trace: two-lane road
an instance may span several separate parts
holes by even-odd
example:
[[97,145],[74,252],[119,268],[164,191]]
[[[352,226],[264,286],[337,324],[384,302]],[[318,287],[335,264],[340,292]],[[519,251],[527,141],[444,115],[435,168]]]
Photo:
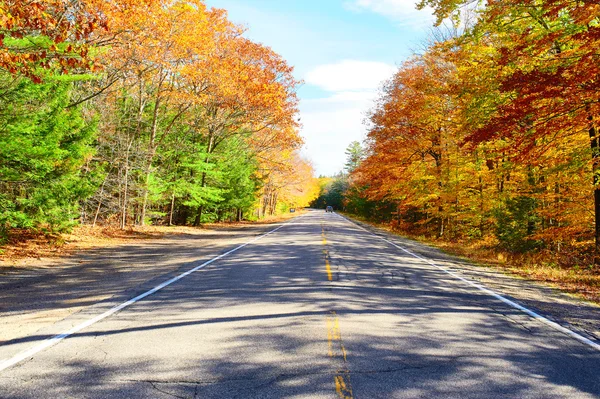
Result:
[[[600,351],[534,319],[416,257],[363,230],[335,214],[313,211],[218,259],[111,314],[85,326],[52,346],[29,354],[25,359],[0,371],[0,398],[174,398],[445,398],[600,398]],[[0,360],[16,359],[22,351],[48,341],[32,340],[0,348]],[[65,331],[86,322],[107,309],[99,309],[95,312],[84,312],[62,322]]]

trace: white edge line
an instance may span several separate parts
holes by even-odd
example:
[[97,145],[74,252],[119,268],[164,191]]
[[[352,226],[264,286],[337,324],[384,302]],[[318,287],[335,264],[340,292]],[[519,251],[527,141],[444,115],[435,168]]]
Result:
[[407,249],[387,239],[377,235],[345,217],[338,214],[336,215],[362,230],[372,235],[416,258],[421,260],[465,283],[487,294],[512,307],[525,313],[535,319],[593,348],[600,351],[600,344],[589,339],[557,323],[552,321],[541,315],[483,286],[461,276],[452,271],[440,266],[428,259],[418,255]]
[[0,372],[28,358],[56,344],[66,338],[104,319],[162,289],[218,260],[223,258],[277,231],[283,227],[296,221],[306,215],[302,215],[293,219],[289,222],[284,223],[274,229],[207,261],[158,285],[151,289],[108,310],[103,313],[75,326],[67,331],[47,339],[27,350],[23,351],[4,361],[0,362]]

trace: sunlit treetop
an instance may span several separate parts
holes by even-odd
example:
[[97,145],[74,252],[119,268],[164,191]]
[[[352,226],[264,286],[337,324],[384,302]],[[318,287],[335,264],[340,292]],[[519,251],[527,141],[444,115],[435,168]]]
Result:
[[89,56],[89,47],[95,33],[108,30],[106,16],[100,11],[99,0],[5,0],[0,3],[0,67],[14,74],[21,74],[29,77],[38,82],[43,70],[52,68],[65,72],[69,70],[90,70],[93,66],[93,62]]

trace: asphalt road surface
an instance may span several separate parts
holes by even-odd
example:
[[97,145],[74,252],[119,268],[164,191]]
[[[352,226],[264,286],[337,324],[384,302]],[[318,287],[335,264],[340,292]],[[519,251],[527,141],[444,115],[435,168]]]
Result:
[[[600,397],[600,351],[535,319],[420,259],[361,229],[336,214],[314,211],[282,225],[279,229],[244,246],[217,259],[116,311],[112,308],[132,297],[122,294],[72,315],[48,328],[54,334],[71,331],[51,342],[47,333],[10,340],[0,347],[0,397],[7,398],[592,398]],[[188,269],[200,266],[215,256],[196,260]],[[155,278],[158,284],[179,274],[171,274]]]

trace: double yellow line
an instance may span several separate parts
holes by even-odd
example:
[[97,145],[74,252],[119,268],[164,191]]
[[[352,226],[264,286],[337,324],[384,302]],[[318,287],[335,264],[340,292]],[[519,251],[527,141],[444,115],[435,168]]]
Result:
[[[353,399],[353,395],[350,380],[350,372],[347,366],[347,353],[342,340],[338,316],[335,311],[331,311],[327,318],[328,351],[329,357],[337,361],[340,365],[334,377],[336,392],[341,399]],[[325,266],[328,280],[332,281],[333,279],[327,247],[327,241],[324,228],[322,225],[322,231],[323,253],[325,257]]]
[[323,253],[325,257],[326,272],[327,274],[328,280],[332,282],[333,278],[331,270],[329,258],[329,254],[326,246],[327,244],[327,239],[326,239],[324,227],[322,225],[322,237],[323,249]]
[[336,372],[334,379],[336,391],[340,399],[353,399],[352,387],[350,381],[350,372],[347,366],[347,354],[341,336],[341,332],[339,326],[339,320],[335,311],[331,311],[327,319],[329,353],[329,355],[332,359],[337,359],[341,366]]

